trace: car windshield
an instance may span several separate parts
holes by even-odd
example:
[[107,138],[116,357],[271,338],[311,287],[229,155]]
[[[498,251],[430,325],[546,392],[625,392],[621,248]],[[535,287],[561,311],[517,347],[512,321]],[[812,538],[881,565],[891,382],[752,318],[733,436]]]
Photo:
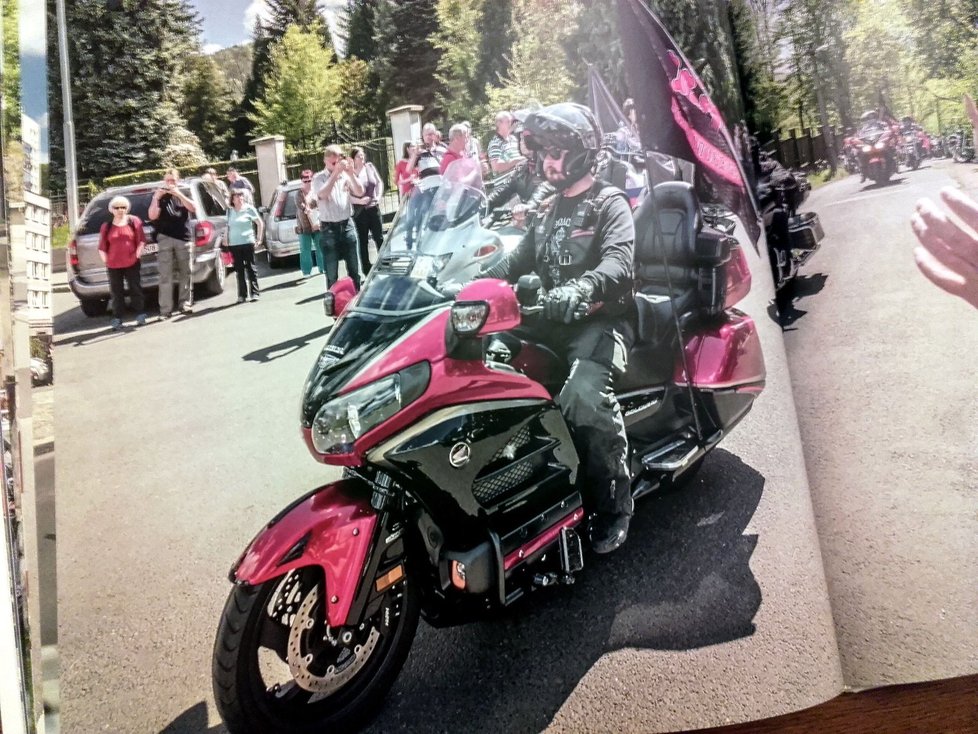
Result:
[[[87,207],[78,223],[77,236],[99,234],[103,223],[109,221],[110,217],[108,206],[112,198],[117,195],[123,195],[130,203],[130,214],[135,216],[145,223],[149,221],[148,210],[156,189],[155,185],[124,192],[106,192],[93,199]],[[190,189],[181,187],[181,191],[186,196],[190,196]]]
[[429,309],[452,300],[461,285],[477,277],[481,270],[494,263],[505,254],[500,236],[480,225],[487,201],[478,161],[466,158],[450,163],[443,175],[423,179],[400,208],[374,268],[366,282],[356,306],[360,310],[397,311],[407,312]]

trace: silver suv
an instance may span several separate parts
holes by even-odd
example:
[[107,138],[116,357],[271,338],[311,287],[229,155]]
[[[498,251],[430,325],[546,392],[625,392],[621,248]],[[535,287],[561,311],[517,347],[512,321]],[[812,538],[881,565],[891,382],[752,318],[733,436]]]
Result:
[[280,184],[276,189],[271,207],[261,207],[259,211],[263,214],[265,225],[265,244],[268,263],[271,268],[279,267],[284,258],[296,255],[300,252],[297,231],[296,233],[298,195],[301,185],[299,179]]
[[[155,190],[163,185],[161,181],[113,188],[99,194],[85,208],[68,248],[68,276],[70,289],[79,300],[82,311],[89,317],[102,316],[106,311],[111,297],[107,270],[98,253],[101,225],[109,219],[108,205],[113,196],[122,195],[130,201],[130,213],[143,221],[147,241],[141,260],[141,283],[145,293],[158,291],[157,247],[155,230],[148,218],[148,210]],[[190,178],[179,182],[181,192],[195,201],[197,213],[193,221],[195,237],[193,279],[209,296],[223,293],[226,273],[219,248],[226,238],[227,212],[223,196],[217,187],[198,178]]]

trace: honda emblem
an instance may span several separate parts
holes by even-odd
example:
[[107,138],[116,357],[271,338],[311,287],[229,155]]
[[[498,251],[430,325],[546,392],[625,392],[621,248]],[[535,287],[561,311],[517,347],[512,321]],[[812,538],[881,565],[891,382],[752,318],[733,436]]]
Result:
[[460,441],[451,448],[449,456],[449,461],[452,466],[456,468],[460,468],[467,464],[471,457],[471,450],[469,444]]

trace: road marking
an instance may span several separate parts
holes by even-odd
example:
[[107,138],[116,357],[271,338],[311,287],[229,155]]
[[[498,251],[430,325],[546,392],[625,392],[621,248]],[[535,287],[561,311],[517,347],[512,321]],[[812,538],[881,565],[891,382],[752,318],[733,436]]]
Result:
[[[889,189],[860,196],[851,197],[846,199],[837,200],[834,204],[835,205],[860,201],[890,195],[894,190]],[[924,187],[920,185],[912,185],[908,187],[899,189],[900,192],[906,192],[911,191],[924,190]]]

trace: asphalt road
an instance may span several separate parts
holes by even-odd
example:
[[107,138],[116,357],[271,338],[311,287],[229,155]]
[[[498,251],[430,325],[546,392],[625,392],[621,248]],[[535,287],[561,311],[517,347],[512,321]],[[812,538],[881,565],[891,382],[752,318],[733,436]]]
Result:
[[[211,696],[210,656],[220,612],[229,589],[227,569],[261,524],[300,493],[339,474],[311,460],[299,436],[298,402],[301,385],[330,328],[319,302],[322,280],[296,283],[296,271],[262,271],[262,302],[235,305],[232,291],[198,303],[195,315],[120,333],[108,330],[108,319],[87,320],[62,287],[56,295],[58,556],[62,721],[65,732],[221,732]],[[768,386],[749,416],[715,453],[687,491],[640,502],[628,544],[609,558],[586,557],[586,569],[575,586],[548,591],[501,619],[443,631],[421,626],[412,654],[371,731],[556,731],[637,732],[706,726],[773,715],[826,700],[841,689],[834,637],[779,325],[770,315],[771,283],[758,278],[743,308],[757,319],[768,369]]]
[[908,223],[917,198],[934,197],[942,186],[955,185],[978,195],[977,167],[929,160],[919,171],[902,173],[888,186],[860,184],[857,175],[815,191],[808,206],[820,212],[826,238],[821,249],[806,266],[794,305],[788,312],[785,339],[847,684],[856,688],[978,673],[978,420],[978,311],[932,286],[917,270],[911,253],[916,241]]

